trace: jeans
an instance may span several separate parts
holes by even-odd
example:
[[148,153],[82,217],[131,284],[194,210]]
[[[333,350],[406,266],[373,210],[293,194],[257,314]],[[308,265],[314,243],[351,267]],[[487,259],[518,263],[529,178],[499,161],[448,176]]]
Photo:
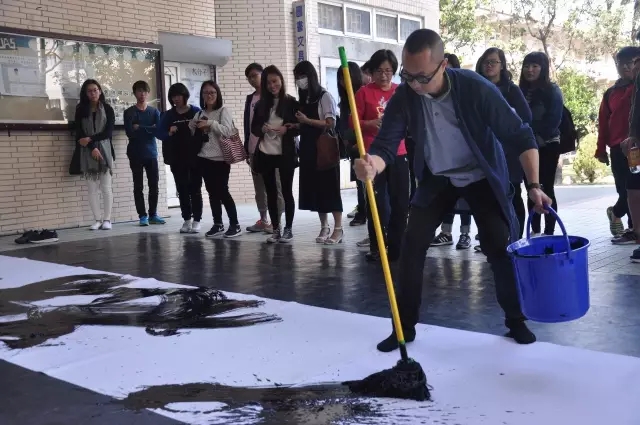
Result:
[[[111,221],[111,215],[113,202],[112,181],[112,177],[111,172],[108,171],[100,174],[98,180],[86,179],[89,195],[89,202],[91,210],[94,216],[94,221]],[[100,194],[102,194],[104,208],[101,212],[100,205]]]
[[[467,234],[470,232],[471,218],[471,214],[467,213],[459,213],[461,222],[460,231],[463,234]],[[455,213],[449,213],[444,216],[441,231],[447,233],[452,233],[452,226],[454,219]]]
[[198,157],[199,168],[203,178],[206,189],[208,193],[214,224],[222,224],[222,205],[224,205],[226,211],[229,219],[229,226],[232,227],[239,224],[235,202],[230,194],[228,185],[231,166],[223,161],[215,161]]
[[182,217],[186,221],[192,219],[197,222],[201,222],[203,210],[203,200],[201,191],[202,187],[202,176],[199,169],[193,166],[176,164],[171,166],[171,170],[173,174],[179,199]]
[[[555,178],[558,162],[560,155],[560,143],[552,143],[539,148],[539,175],[540,183],[543,187],[544,193],[552,199],[552,208],[556,211],[558,211],[557,203],[554,188],[555,182]],[[554,235],[556,220],[551,214],[544,214],[545,225],[544,234],[549,235]],[[532,220],[532,232],[537,233],[541,233],[541,215],[535,214]],[[531,211],[534,206],[532,201],[528,198],[528,210]]]
[[149,205],[148,216],[155,216],[157,212],[158,197],[159,191],[158,187],[159,183],[159,171],[157,158],[139,159],[134,159],[130,158],[130,166],[133,177],[134,199],[137,213],[140,218],[147,215],[143,190],[144,188],[144,181],[143,183],[144,171],[147,175]]
[[[408,163],[406,155],[397,156],[393,164],[387,166],[385,170],[374,179],[374,188],[381,225],[387,240],[385,241],[389,251],[389,257],[395,258],[399,255],[407,222],[407,215],[409,207],[409,174]],[[368,234],[370,241],[370,250],[375,253],[379,250],[370,208],[367,208],[368,220]]]
[[627,215],[628,219],[628,228],[633,228],[633,224],[627,201],[627,181],[630,173],[627,159],[622,151],[621,147],[618,145],[610,148],[610,154],[611,168],[614,179],[616,190],[618,197],[617,201],[613,207],[613,213],[616,217],[621,218]]
[[464,198],[468,204],[477,226],[481,245],[493,272],[498,303],[504,311],[507,320],[525,321],[521,311],[517,292],[515,271],[506,250],[510,239],[509,221],[503,216],[499,203],[486,179],[461,188],[451,185],[437,193],[427,208],[412,205],[402,246],[397,283],[398,289],[398,302],[402,325],[405,329],[414,327],[418,323],[423,289],[425,260],[428,249],[443,218],[455,205],[459,197]]

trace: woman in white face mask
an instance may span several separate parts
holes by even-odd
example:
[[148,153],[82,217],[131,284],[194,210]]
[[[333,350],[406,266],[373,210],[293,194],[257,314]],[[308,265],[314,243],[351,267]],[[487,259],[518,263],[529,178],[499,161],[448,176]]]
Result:
[[[294,69],[294,75],[299,94],[300,108],[296,115],[299,122],[300,136],[299,158],[300,162],[299,187],[299,209],[317,212],[319,216],[321,228],[315,242],[323,244],[336,244],[342,242],[344,234],[342,227],[342,213],[343,209],[340,191],[340,176],[339,161],[328,167],[318,168],[318,142],[322,137],[325,141],[328,135],[335,135],[334,130],[337,111],[337,106],[331,94],[320,86],[317,71],[309,61],[301,61]],[[327,219],[330,212],[334,218],[334,228],[332,232]]]

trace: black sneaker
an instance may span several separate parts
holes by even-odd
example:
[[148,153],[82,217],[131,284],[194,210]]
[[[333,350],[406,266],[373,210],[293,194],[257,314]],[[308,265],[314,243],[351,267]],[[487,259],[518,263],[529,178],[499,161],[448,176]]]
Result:
[[225,230],[223,224],[214,224],[210,230],[204,235],[207,237],[215,237],[224,234]]
[[456,245],[456,249],[461,250],[465,249],[469,249],[471,245],[471,239],[469,235],[467,234],[462,234],[459,239]]
[[287,243],[291,242],[293,238],[292,229],[287,227],[285,227],[282,233],[281,237],[279,241],[281,243]]
[[640,248],[636,248],[638,249],[635,249],[630,257],[631,261],[635,263],[640,263]]
[[356,215],[350,222],[350,226],[360,226],[365,225],[367,221],[366,218],[367,217],[363,217]]
[[269,244],[275,244],[280,242],[281,238],[281,231],[279,227],[273,228],[273,232],[269,238],[267,238],[266,243]]
[[[391,335],[377,345],[377,348],[379,351],[387,353],[398,349],[397,336],[394,330]],[[415,328],[405,329],[403,327],[403,331],[405,340],[405,344],[413,342],[415,340],[416,334]]]
[[33,237],[38,236],[39,232],[34,230],[30,230],[25,232],[21,235],[21,236],[16,239],[15,238],[15,243],[20,244],[26,244],[30,242]]
[[242,230],[239,224],[234,226],[230,226],[226,232],[224,233],[224,237],[227,238],[233,238],[241,235],[242,234]]
[[431,246],[440,246],[451,245],[453,244],[453,240],[452,235],[448,234],[450,235],[441,232],[441,233],[434,238],[431,244]]
[[509,331],[505,336],[512,338],[519,344],[530,344],[536,342],[536,337],[534,333],[529,330],[524,321],[518,320],[506,320],[505,324],[509,330]]
[[38,232],[30,238],[29,243],[46,243],[55,242],[59,241],[57,231],[45,229],[40,232]]
[[478,245],[474,246],[474,251],[477,253],[481,253],[483,252],[481,246],[482,245]]
[[615,245],[619,245],[636,244],[638,243],[638,241],[634,231],[632,229],[628,229],[630,230],[627,230],[621,235],[617,237],[611,239],[611,243]]
[[378,263],[381,261],[380,253],[377,251],[371,251],[365,254],[365,258],[367,262]]

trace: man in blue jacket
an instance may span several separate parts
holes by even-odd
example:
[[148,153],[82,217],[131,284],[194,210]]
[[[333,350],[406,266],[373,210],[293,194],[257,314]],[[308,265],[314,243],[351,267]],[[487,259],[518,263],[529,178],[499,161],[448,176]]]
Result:
[[[123,118],[126,133],[129,140],[127,151],[133,178],[135,208],[139,216],[139,225],[144,226],[151,224],[165,224],[164,220],[157,215],[157,207],[159,192],[159,179],[158,152],[155,134],[160,121],[160,112],[146,102],[151,88],[146,81],[136,81],[133,85],[132,89],[137,101],[136,105],[131,106],[124,111]],[[146,170],[149,193],[149,209],[147,214],[143,190],[143,174]]]
[[[444,215],[451,210],[459,198],[465,199],[474,215],[483,249],[493,272],[498,302],[504,311],[509,335],[519,344],[535,343],[535,335],[527,328],[518,299],[514,269],[506,251],[507,244],[518,239],[519,227],[511,201],[513,192],[503,149],[519,158],[528,181],[528,191],[537,211],[542,213],[551,200],[543,192],[538,179],[538,150],[532,130],[513,111],[495,86],[479,75],[469,70],[447,69],[443,43],[437,32],[422,28],[412,33],[406,41],[403,52],[403,68],[400,74],[403,82],[387,105],[381,128],[366,157],[353,165],[360,180],[372,179],[394,160],[396,151],[408,128],[416,143],[414,168],[419,184],[413,200],[403,243],[397,282],[399,308],[406,342],[413,342],[422,298],[423,277],[426,252]],[[388,352],[397,348],[397,337],[393,334],[378,344],[379,351]]]

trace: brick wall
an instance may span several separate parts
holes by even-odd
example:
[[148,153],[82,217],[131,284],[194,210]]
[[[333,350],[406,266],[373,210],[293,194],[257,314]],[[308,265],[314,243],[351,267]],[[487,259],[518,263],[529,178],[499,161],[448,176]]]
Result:
[[[0,235],[16,233],[29,228],[57,228],[83,226],[91,223],[93,218],[88,205],[86,184],[81,178],[68,175],[68,167],[74,144],[70,132],[22,132],[0,133]],[[158,30],[215,36],[215,25],[213,0],[183,0],[180,7],[184,10],[203,12],[175,14],[175,2],[167,0],[156,0],[141,2],[134,0],[95,0],[0,0],[0,26],[140,42],[157,42]],[[123,131],[116,131],[114,138],[117,160],[114,175],[114,198],[113,221],[137,220],[133,199],[131,174],[125,152],[126,138]],[[159,213],[167,214],[165,175],[164,167],[160,167],[160,190]]]

